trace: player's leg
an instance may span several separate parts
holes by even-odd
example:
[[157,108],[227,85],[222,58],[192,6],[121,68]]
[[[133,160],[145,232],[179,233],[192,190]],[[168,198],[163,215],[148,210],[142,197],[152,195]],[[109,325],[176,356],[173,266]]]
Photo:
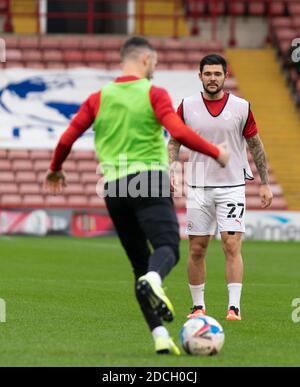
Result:
[[189,252],[187,268],[188,275],[189,287],[192,299],[193,305],[191,312],[187,317],[191,318],[200,316],[205,315],[205,305],[204,296],[206,273],[206,267],[205,258],[210,238],[210,235],[203,236],[189,235]]
[[189,285],[193,304],[191,313],[186,317],[191,318],[203,315],[205,314],[205,306],[204,295],[206,272],[205,258],[210,238],[215,232],[215,209],[211,194],[211,190],[206,190],[198,188],[191,188],[188,190],[187,201],[187,227],[186,232],[189,237],[189,252],[187,268]]
[[137,288],[136,284],[139,277],[147,273],[149,261],[149,257],[151,253],[148,245],[146,237],[143,231],[140,227],[133,211],[127,207],[126,200],[125,198],[106,198],[106,204],[118,235],[123,247],[124,248],[132,266],[135,278],[135,294],[146,322],[152,334],[155,344],[155,348],[158,353],[167,353],[169,352],[164,341],[169,340],[169,333],[163,325],[161,317],[154,313],[150,305],[143,302],[141,295],[137,292]]
[[234,188],[218,189],[217,198],[217,216],[219,228],[221,234],[223,250],[226,258],[226,278],[229,297],[227,319],[230,320],[240,320],[240,301],[242,289],[243,273],[243,261],[241,253],[242,237],[245,230],[244,218],[245,216],[245,187],[236,187]]
[[145,302],[147,298],[151,305],[165,321],[172,321],[174,317],[174,309],[172,304],[164,292],[161,286],[164,279],[179,260],[179,228],[173,204],[171,198],[142,198],[139,204],[136,208],[136,213],[141,227],[144,231],[153,249],[153,251],[149,259],[148,274],[141,278],[140,286],[142,287],[141,291],[145,293]]
[[228,311],[227,320],[238,320],[241,318],[240,313],[240,301],[242,288],[243,276],[243,262],[241,253],[242,233],[238,232],[228,232],[222,232],[221,235],[223,248],[226,259],[226,278],[228,289],[229,296],[228,307]]

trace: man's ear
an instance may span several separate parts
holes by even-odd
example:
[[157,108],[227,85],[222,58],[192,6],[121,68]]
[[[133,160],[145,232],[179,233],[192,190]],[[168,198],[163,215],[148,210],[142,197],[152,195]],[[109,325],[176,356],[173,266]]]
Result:
[[227,71],[225,75],[225,76],[226,81],[229,77],[229,72]]
[[142,54],[142,58],[140,59],[142,59],[142,63],[146,66],[147,66],[150,60],[150,58],[151,54],[148,52],[146,52]]
[[198,74],[199,79],[202,81],[202,75],[200,71]]

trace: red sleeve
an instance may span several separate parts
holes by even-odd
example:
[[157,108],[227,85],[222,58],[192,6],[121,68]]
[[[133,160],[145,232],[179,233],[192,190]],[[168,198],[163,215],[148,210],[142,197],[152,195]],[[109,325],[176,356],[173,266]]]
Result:
[[250,138],[254,136],[258,133],[258,129],[256,125],[256,123],[252,112],[250,109],[247,121],[245,127],[243,131],[243,136],[246,138]]
[[62,135],[56,148],[53,155],[50,167],[50,170],[57,171],[61,169],[63,163],[67,157],[71,150],[73,143],[91,126],[95,119],[97,115],[99,109],[101,97],[101,93],[98,92],[91,95],[81,106],[78,112],[72,120],[69,126],[66,130]]
[[211,144],[183,123],[179,116],[175,112],[173,108],[169,94],[163,89],[152,86],[150,90],[150,99],[153,109],[158,120],[169,132],[173,138],[185,146],[191,149],[212,157],[216,159],[219,155],[219,149],[215,145]]
[[183,120],[184,123],[183,110],[183,102],[180,102],[182,103],[178,106],[177,111],[178,116]]

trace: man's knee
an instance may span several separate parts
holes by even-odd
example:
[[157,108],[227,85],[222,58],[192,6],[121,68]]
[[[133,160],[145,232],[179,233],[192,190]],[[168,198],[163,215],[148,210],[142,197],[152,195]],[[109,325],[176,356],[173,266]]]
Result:
[[230,258],[231,257],[239,256],[240,254],[240,241],[237,240],[232,238],[229,238],[223,241],[223,247],[226,257]]
[[205,258],[206,252],[208,247],[208,243],[209,241],[205,239],[206,240],[193,240],[193,238],[190,242],[190,256],[192,260],[197,261],[198,261]]

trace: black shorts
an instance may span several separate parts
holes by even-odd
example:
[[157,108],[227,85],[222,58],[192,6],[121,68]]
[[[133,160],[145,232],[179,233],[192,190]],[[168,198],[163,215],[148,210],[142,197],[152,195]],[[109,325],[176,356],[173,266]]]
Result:
[[[148,259],[150,255],[149,242],[153,249],[163,246],[169,246],[178,252],[179,240],[179,228],[175,210],[169,188],[169,180],[167,174],[163,172],[152,171],[151,175],[147,172],[130,175],[123,179],[110,183],[105,184],[106,195],[105,197],[106,205],[122,244],[134,268],[138,265],[140,270],[145,271],[148,264]],[[153,195],[132,197],[129,192],[125,196],[123,190],[126,186],[130,191],[130,185],[134,178],[141,178],[141,181],[148,181],[148,193],[152,191]]]

